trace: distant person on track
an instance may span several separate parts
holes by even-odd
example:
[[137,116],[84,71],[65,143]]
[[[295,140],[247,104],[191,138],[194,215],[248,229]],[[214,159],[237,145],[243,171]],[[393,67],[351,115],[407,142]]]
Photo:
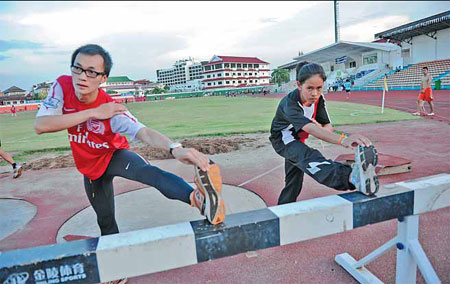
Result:
[[[366,195],[374,195],[378,190],[379,186],[378,179],[375,173],[375,167],[377,163],[377,152],[368,138],[358,134],[347,136],[334,133],[322,93],[326,76],[322,67],[314,63],[301,62],[297,74],[297,88],[284,97],[280,102],[272,122],[270,140],[275,151],[285,159],[285,185],[278,199],[278,204],[295,202],[302,188],[304,172],[320,183],[338,190],[357,190]],[[319,151],[306,145],[305,141],[309,135],[330,143],[341,145],[346,148],[356,148],[354,168],[323,157]]]
[[22,174],[23,169],[21,165],[16,163],[12,157],[12,155],[2,150],[1,145],[1,139],[0,142],[0,156],[10,164],[12,165],[13,171],[13,178],[15,179],[21,176]]
[[[85,191],[90,202],[97,215],[97,221],[103,236],[120,232],[115,217],[113,178],[117,176],[136,181],[155,187],[167,198],[181,201],[199,209],[201,214],[205,215],[210,223],[215,224],[223,222],[225,215],[225,205],[220,193],[222,184],[219,167],[210,161],[207,156],[192,148],[185,148],[162,134],[143,125],[122,105],[117,103],[99,86],[107,80],[113,63],[108,52],[98,45],[88,44],[75,50],[71,59],[71,76],[60,76],[52,86],[37,115],[34,127],[37,134],[48,133],[67,130],[70,144],[77,169],[83,174]],[[128,134],[131,140],[138,139],[153,147],[164,149],[180,162],[194,166],[196,174],[194,180],[197,186],[195,189],[178,176],[160,169],[130,150],[126,137],[120,134]]]
[[17,116],[16,109],[14,105],[11,105],[11,112],[12,116],[16,117]]
[[349,100],[351,93],[351,84],[349,79],[347,79],[344,83],[343,85],[346,92],[346,99]]
[[421,86],[420,93],[418,97],[417,106],[417,110],[413,115],[421,116],[421,112],[422,112],[426,113],[424,105],[425,101],[427,101],[430,106],[430,113],[427,114],[429,116],[433,116],[435,115],[434,110],[434,105],[433,101],[434,99],[432,93],[431,82],[432,84],[432,78],[430,74],[428,74],[428,66],[427,68],[426,66],[422,68],[423,75],[421,79]]

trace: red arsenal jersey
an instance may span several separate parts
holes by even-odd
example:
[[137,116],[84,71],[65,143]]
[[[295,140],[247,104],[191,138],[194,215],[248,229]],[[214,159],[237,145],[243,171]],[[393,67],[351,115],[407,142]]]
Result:
[[[84,175],[90,179],[95,180],[102,176],[108,166],[114,152],[118,149],[129,149],[127,138],[119,134],[120,130],[113,131],[111,120],[119,121],[113,117],[109,119],[103,120],[90,119],[85,122],[72,127],[68,129],[68,137],[77,169]],[[37,115],[59,114],[54,110],[58,110],[64,114],[69,114],[84,110],[95,108],[102,104],[115,101],[100,87],[96,101],[90,104],[81,103],[76,96],[73,86],[71,76],[61,76],[53,86]],[[137,122],[131,115],[127,115],[127,120],[130,119],[141,126],[137,128],[135,128],[134,136],[137,132],[143,125]],[[115,127],[116,129],[120,128],[124,128],[123,126]],[[57,113],[51,113],[52,111]]]

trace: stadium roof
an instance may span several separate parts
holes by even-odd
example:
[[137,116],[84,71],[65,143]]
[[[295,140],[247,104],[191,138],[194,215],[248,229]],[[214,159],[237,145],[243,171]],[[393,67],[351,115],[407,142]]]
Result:
[[380,38],[391,39],[401,41],[405,41],[409,43],[411,38],[421,35],[427,35],[434,38],[436,32],[443,29],[450,28],[450,10],[445,12],[432,16],[413,22],[391,29],[375,34],[375,38]]
[[220,61],[226,63],[248,63],[253,64],[251,63],[260,64],[270,64],[255,57],[247,57],[227,56],[221,56],[215,55],[206,65],[214,64],[215,63]]
[[124,82],[134,82],[126,76],[116,76],[114,77],[108,77],[107,82],[107,83]]
[[318,63],[322,63],[330,61],[334,61],[335,59],[343,56],[347,56],[352,57],[352,54],[356,56],[362,54],[360,53],[369,52],[375,50],[391,51],[401,48],[395,44],[389,43],[378,43],[356,42],[341,41],[327,46],[302,55],[297,57],[293,58],[295,61],[282,65],[277,68],[287,69],[294,68],[298,62],[303,61],[308,61]]
[[26,91],[22,89],[17,87],[18,86],[13,86],[9,88],[2,92],[5,94],[16,92],[24,92]]

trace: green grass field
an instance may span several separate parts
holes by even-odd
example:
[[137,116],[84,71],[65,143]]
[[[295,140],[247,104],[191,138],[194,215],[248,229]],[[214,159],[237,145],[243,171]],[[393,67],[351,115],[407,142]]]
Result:
[[[235,98],[215,97],[207,97],[203,98],[197,98],[126,104],[129,109],[143,124],[164,134],[174,139],[191,137],[208,136],[220,136],[232,134],[247,133],[268,132],[274,114],[280,99],[240,97]],[[17,117],[11,117],[9,113],[0,115],[0,137],[3,150],[14,153],[14,158],[20,162],[45,153],[62,153],[69,149],[66,131],[39,135],[35,134],[33,127],[36,112],[20,112]],[[328,109],[334,126],[349,124],[373,123],[413,119],[420,119],[407,113],[385,108],[384,114],[380,114],[380,108],[371,106],[339,102],[327,102]],[[7,163],[0,160],[0,165]]]

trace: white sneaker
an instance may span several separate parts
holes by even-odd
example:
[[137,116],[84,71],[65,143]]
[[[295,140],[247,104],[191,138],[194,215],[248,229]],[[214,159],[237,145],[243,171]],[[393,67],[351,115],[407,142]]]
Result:
[[435,115],[433,111],[432,113],[429,113],[426,115],[430,116],[434,116]]
[[14,173],[13,177],[14,179],[20,177],[22,173],[23,169],[21,165],[20,164],[16,164],[16,168],[13,169]]
[[379,182],[375,172],[375,167],[378,161],[378,155],[376,149],[372,146],[366,147],[359,145],[355,152],[355,162],[351,174],[351,183],[355,186],[357,190],[364,194],[369,196],[374,194],[378,191],[379,187]]

